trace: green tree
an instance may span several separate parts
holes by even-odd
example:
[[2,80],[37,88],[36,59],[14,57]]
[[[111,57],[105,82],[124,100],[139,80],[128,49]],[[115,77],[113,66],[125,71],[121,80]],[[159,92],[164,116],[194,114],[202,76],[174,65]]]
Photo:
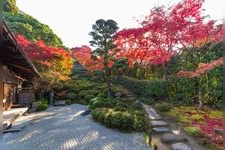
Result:
[[3,11],[5,12],[9,12],[13,14],[17,14],[19,9],[18,8],[16,5],[16,0],[3,0]]
[[43,24],[33,17],[21,11],[16,14],[13,14],[9,12],[4,12],[4,19],[10,28],[13,33],[22,35],[26,37],[29,40],[34,42],[41,39],[42,40],[48,45],[56,47],[63,47],[63,43],[62,41],[53,31],[48,25]]
[[[92,26],[93,31],[88,34],[91,36],[92,36],[92,40],[90,42],[91,46],[96,47],[96,48],[92,53],[94,58],[98,60],[100,60],[101,59],[103,64],[104,78],[107,84],[107,90],[108,97],[111,97],[111,90],[110,71],[109,64],[112,60],[113,59],[113,55],[115,55],[115,50],[116,46],[113,42],[115,35],[116,32],[119,28],[114,20],[110,20],[98,19]],[[112,50],[114,50],[114,52],[112,53],[108,53]]]

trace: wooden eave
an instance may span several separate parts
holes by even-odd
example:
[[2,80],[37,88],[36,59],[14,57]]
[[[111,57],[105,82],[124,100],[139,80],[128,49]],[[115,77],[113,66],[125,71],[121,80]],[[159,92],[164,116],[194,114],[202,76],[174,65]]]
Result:
[[16,73],[23,78],[30,79],[31,79],[34,77],[41,77],[34,65],[23,50],[19,45],[16,40],[13,34],[10,30],[4,20],[3,22],[3,50],[2,55],[3,61],[3,65],[7,66],[8,68],[9,69]]

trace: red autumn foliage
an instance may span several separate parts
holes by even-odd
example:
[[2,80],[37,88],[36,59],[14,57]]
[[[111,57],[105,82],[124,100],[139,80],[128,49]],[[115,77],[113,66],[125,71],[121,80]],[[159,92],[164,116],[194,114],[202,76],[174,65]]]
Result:
[[202,123],[198,121],[193,120],[191,124],[196,127],[200,130],[201,134],[207,137],[209,137],[209,141],[211,141],[211,144],[217,147],[222,147],[223,145],[223,139],[222,135],[216,134],[215,130],[218,129],[223,129],[223,127],[222,118],[211,118],[207,115],[205,113],[204,118],[204,122]]
[[32,42],[28,41],[25,37],[21,35],[17,35],[16,38],[21,47],[24,49],[28,56],[34,63],[43,76],[50,79],[56,78],[63,79],[61,80],[67,79],[71,72],[71,70],[73,66],[73,60],[70,53],[63,49],[59,47],[54,47],[46,45],[42,40],[36,41],[37,42]]
[[221,25],[217,26],[215,25],[215,21],[212,20],[206,21],[204,16],[202,16],[202,12],[201,7],[204,0],[184,0],[179,3],[168,8],[163,7],[155,7],[151,9],[150,14],[146,16],[144,20],[140,22],[141,26],[142,27],[130,29],[125,29],[117,33],[117,38],[115,42],[120,50],[117,57],[126,57],[131,67],[134,63],[138,63],[142,65],[153,64],[165,64],[170,61],[171,56],[175,55],[187,48],[199,46],[203,45],[208,42],[217,40],[221,39],[222,27]]
[[76,47],[71,49],[72,55],[72,57],[83,65],[89,70],[91,71],[100,70],[103,68],[103,64],[99,61],[97,60],[93,60],[92,57],[91,51],[92,52],[91,48],[85,45],[84,45],[80,47]]

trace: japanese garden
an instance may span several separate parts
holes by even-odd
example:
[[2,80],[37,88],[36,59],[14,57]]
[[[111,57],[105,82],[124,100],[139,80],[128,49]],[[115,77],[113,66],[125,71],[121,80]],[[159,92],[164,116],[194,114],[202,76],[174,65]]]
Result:
[[[104,19],[100,18],[90,25],[90,30],[88,34],[91,40],[85,45],[77,45],[71,48],[64,45],[61,39],[49,26],[42,23],[30,15],[20,10],[16,4],[16,0],[3,0],[3,19],[14,37],[18,45],[31,61],[40,75],[33,80],[23,80],[22,87],[32,86],[33,92],[28,110],[32,110],[27,116],[46,112],[50,114],[52,110],[64,111],[69,114],[60,117],[60,112],[55,117],[63,120],[59,132],[67,132],[64,128],[65,121],[71,116],[75,118],[70,120],[75,124],[79,123],[73,110],[81,107],[83,111],[78,119],[85,118],[99,126],[123,134],[141,134],[142,141],[147,148],[160,150],[175,149],[178,144],[182,150],[211,150],[223,149],[223,40],[223,25],[216,20],[210,19],[202,13],[204,0],[183,0],[171,6],[155,6],[142,18],[136,19],[140,27],[132,28],[121,28],[116,19]],[[76,146],[76,144],[68,148],[62,146],[58,149],[92,149],[91,145]],[[65,125],[69,129],[67,134],[79,134],[78,126]],[[32,129],[35,123],[24,128],[25,132],[31,136],[36,133]],[[93,149],[123,149],[114,145],[113,147],[102,147]],[[16,140],[5,142],[12,150]],[[22,131],[13,133],[19,139],[24,136]],[[19,144],[27,146],[26,140],[21,140]],[[87,141],[93,136],[88,136]],[[85,128],[86,124],[80,125]]]

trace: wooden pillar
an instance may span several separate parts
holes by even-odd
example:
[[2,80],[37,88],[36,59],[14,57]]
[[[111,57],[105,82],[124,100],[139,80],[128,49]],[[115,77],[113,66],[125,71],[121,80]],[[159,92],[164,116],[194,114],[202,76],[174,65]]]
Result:
[[[1,57],[0,62],[0,100],[3,101],[3,62]],[[2,101],[1,103],[1,109],[2,107]]]

